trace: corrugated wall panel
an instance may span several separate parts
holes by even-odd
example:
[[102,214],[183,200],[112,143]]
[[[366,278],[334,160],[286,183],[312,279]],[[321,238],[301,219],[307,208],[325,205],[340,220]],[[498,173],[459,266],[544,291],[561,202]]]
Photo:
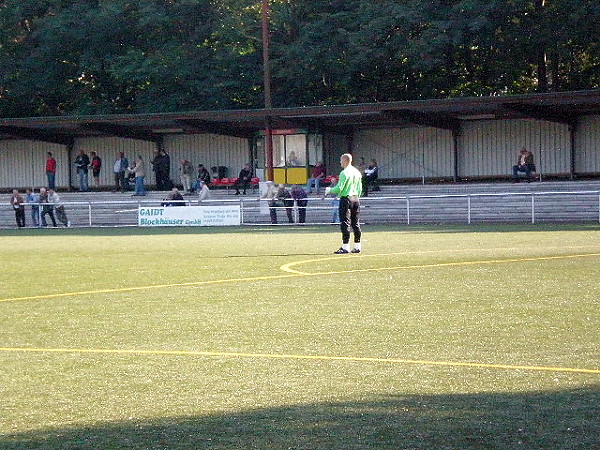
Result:
[[28,187],[36,187],[47,186],[47,179],[45,174],[46,154],[49,150],[57,161],[57,168],[56,183],[58,188],[65,188],[68,184],[68,166],[67,151],[66,146],[36,141],[20,140],[0,141],[0,188],[4,189],[11,188],[18,188],[22,190]]
[[[459,142],[459,176],[509,176],[519,150],[523,145],[532,150],[539,169],[545,174],[567,174],[570,169],[570,135],[568,126],[552,122],[532,120],[464,122]],[[357,157],[376,158],[380,165],[382,178],[452,177],[453,173],[452,135],[449,131],[423,127],[417,128],[368,130],[357,132],[353,144],[353,151]],[[0,141],[0,188],[5,189],[47,185],[44,169],[47,151],[51,151],[58,161],[57,186],[67,188],[69,171],[72,170],[73,183],[78,183],[73,168],[68,167],[67,148],[63,145],[24,140]],[[202,163],[209,168],[218,165],[228,166],[231,176],[236,176],[242,166],[250,157],[249,143],[247,139],[215,135],[165,136],[165,148],[171,155],[171,177],[178,182],[178,163],[180,158],[187,158],[195,165]],[[114,137],[77,139],[74,147],[72,160],[79,148],[88,153],[95,150],[103,159],[101,184],[110,187],[113,183],[112,167],[117,151],[123,151],[131,161],[138,152],[148,163],[147,185],[156,183],[149,162],[156,147],[155,143]],[[600,173],[600,116],[588,116],[580,120],[576,137],[576,171],[582,173]],[[342,146],[335,152],[341,154],[346,148],[345,139],[330,143],[326,140],[326,148]],[[337,155],[329,160],[331,173],[338,170]]]
[[357,133],[354,142],[354,153],[356,157],[365,157],[367,164],[371,158],[375,158],[380,168],[379,173],[381,178],[412,178],[453,177],[453,143],[451,131],[426,127],[415,127],[417,128],[366,130]]
[[580,120],[575,140],[576,142],[576,172],[581,173],[596,173],[600,172],[600,116],[587,116]]
[[323,160],[328,174],[337,174],[341,171],[340,160],[340,156],[349,151],[349,140],[347,136],[339,134],[328,133],[324,135],[323,146],[323,153],[324,151]]
[[236,177],[244,165],[251,161],[249,140],[247,139],[227,136],[208,134],[172,136],[165,138],[164,147],[171,157],[171,178],[179,184],[179,176],[178,169],[180,159],[188,159],[194,167],[201,163],[210,171],[210,168],[214,166],[225,166],[229,168],[229,177]]
[[[155,183],[150,161],[154,156],[154,151],[158,148],[153,142],[115,137],[93,137],[91,138],[77,139],[74,146],[72,160],[74,161],[78,151],[82,150],[89,156],[91,151],[95,151],[102,160],[102,167],[100,175],[100,186],[111,186],[115,185],[113,171],[114,164],[118,152],[123,152],[131,165],[132,165],[136,155],[141,155],[145,163],[147,171],[145,181],[146,185]],[[71,167],[74,187],[78,187],[78,181],[75,168]],[[89,181],[90,187],[93,186],[92,175],[90,170],[89,177]]]
[[567,125],[547,121],[525,120],[507,120],[505,121],[487,121],[465,122],[462,127],[462,131],[459,141],[459,176],[505,176],[510,175],[512,166],[516,163],[519,150],[524,146],[533,153],[538,170],[546,174],[562,174],[569,173],[570,167],[570,133]]

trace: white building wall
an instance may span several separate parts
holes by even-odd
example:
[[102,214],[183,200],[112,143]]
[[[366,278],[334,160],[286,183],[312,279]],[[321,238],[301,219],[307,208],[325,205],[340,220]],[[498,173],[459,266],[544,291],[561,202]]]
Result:
[[538,172],[545,174],[568,174],[570,170],[570,133],[568,125],[552,122],[526,119],[528,120],[481,121],[465,122],[462,126],[462,130],[459,140],[459,154],[458,169],[460,177],[503,176],[511,175],[512,166],[516,164],[519,150],[524,146],[533,153]]
[[46,153],[51,151],[57,163],[56,188],[66,188],[68,184],[68,167],[67,146],[37,141],[21,140],[0,141],[0,188],[18,188],[22,190],[26,188],[47,186],[47,178],[45,173]]
[[373,158],[377,160],[379,167],[379,177],[384,178],[419,178],[452,177],[454,169],[453,140],[451,131],[447,130],[428,127],[415,127],[413,128],[397,128],[359,131],[355,136],[354,145],[354,151],[355,158],[364,157],[367,163]]
[[[181,159],[188,159],[196,167],[201,162],[209,171],[212,166],[224,165],[228,167],[230,176],[236,176],[246,162],[250,162],[249,144],[247,139],[226,136],[207,134],[198,134],[196,135],[180,135],[166,136],[163,143],[163,147],[170,157],[171,161],[170,177],[176,184],[180,184],[179,165]],[[131,164],[137,154],[141,155],[146,165],[146,176],[145,183],[153,186],[156,182],[151,162],[158,147],[154,142],[114,137],[96,137],[94,138],[78,139],[74,147],[73,160],[80,149],[89,155],[91,151],[95,151],[103,159],[103,164],[100,179],[100,185],[114,185],[113,166],[117,153],[123,151]],[[77,184],[77,178],[73,168],[73,183]]]
[[251,162],[249,139],[210,134],[198,134],[196,135],[179,135],[166,137],[163,146],[171,158],[171,176],[174,182],[180,183],[178,170],[180,159],[188,159],[195,168],[201,163],[210,171],[212,166],[226,166],[229,170],[229,177],[236,177],[245,164]]
[[[152,142],[118,137],[91,137],[76,140],[73,151],[72,160],[73,162],[79,150],[83,150],[90,157],[90,152],[95,151],[102,160],[102,166],[100,174],[100,186],[112,186],[115,184],[113,172],[114,163],[117,157],[118,152],[123,152],[132,166],[136,155],[141,155],[145,165],[146,172],[145,185],[154,184],[155,182],[150,161],[154,156],[154,152],[157,148],[156,144]],[[78,187],[78,180],[75,168],[71,167],[73,186]],[[89,186],[93,187],[93,180],[91,170],[89,172]]]
[[[567,125],[545,121],[526,119],[519,120],[463,122],[458,144],[458,176],[466,177],[509,176],[517,158],[518,151],[523,145],[533,152],[537,168],[544,174],[553,175],[568,174],[570,170],[570,131]],[[418,178],[452,177],[454,168],[452,135],[450,131],[426,127],[369,130],[356,132],[353,144],[354,157],[377,158],[382,178]],[[73,183],[77,187],[77,178],[73,167],[68,167],[67,147],[59,144],[24,140],[0,140],[0,189],[38,187],[47,185],[45,173],[46,152],[51,151],[57,161],[57,187],[67,189],[70,169]],[[219,165],[228,166],[230,176],[235,177],[243,165],[250,160],[249,140],[241,138],[207,134],[165,136],[164,147],[171,156],[171,178],[179,184],[178,166],[181,158],[189,159],[195,167],[200,162],[208,168]],[[72,161],[80,148],[86,152],[96,151],[103,160],[100,184],[111,187],[114,183],[112,170],[117,151],[123,151],[131,162],[137,153],[142,155],[148,167],[146,184],[153,185],[155,181],[150,163],[157,145],[151,142],[114,137],[77,138],[73,150]],[[576,172],[600,174],[600,115],[582,117],[576,131],[575,144]],[[332,146],[325,140],[326,153],[336,149],[334,158],[324,155],[330,163],[329,172],[336,173],[338,156],[346,150],[345,139]]]
[[333,174],[337,175],[341,171],[340,160],[341,155],[349,151],[349,141],[348,136],[335,133],[328,133],[324,135],[323,144],[323,154],[322,158],[326,168],[326,173],[329,175]]
[[575,164],[577,173],[600,173],[600,116],[586,116],[580,120],[575,140],[576,151]]

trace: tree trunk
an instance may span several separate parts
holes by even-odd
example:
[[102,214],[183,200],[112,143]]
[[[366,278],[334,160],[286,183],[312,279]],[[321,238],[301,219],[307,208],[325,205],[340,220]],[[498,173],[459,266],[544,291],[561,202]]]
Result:
[[537,52],[536,57],[537,68],[538,90],[541,92],[548,92],[548,82],[547,59],[545,37],[546,36],[545,29],[545,13],[544,15],[545,0],[536,0],[538,23],[538,32],[541,38],[540,41],[540,46]]

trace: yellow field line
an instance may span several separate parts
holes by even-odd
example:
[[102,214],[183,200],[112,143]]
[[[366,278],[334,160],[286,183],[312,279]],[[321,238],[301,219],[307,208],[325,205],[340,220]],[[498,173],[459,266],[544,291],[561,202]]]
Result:
[[118,288],[111,288],[95,290],[82,291],[40,295],[23,297],[19,297],[0,299],[0,302],[7,302],[31,300],[48,299],[73,296],[88,295],[110,293],[119,293],[155,289],[177,287],[184,287],[219,284],[256,281],[281,279],[284,278],[298,277],[300,275],[288,274],[282,274],[280,275],[264,276],[244,278],[237,278],[216,280],[163,284],[132,287]]
[[0,348],[0,352],[41,353],[99,354],[173,356],[189,356],[214,357],[268,359],[282,359],[305,360],[361,362],[384,363],[411,365],[438,366],[453,367],[466,367],[490,369],[522,370],[531,371],[562,372],[592,374],[600,374],[600,369],[587,369],[555,367],[497,364],[462,362],[415,360],[391,358],[365,357],[337,356],[311,355],[279,354],[231,352],[183,351],[147,350],[103,349],[48,348]]
[[[525,262],[551,260],[600,256],[600,253],[589,253],[585,254],[565,255],[507,259],[485,260],[465,261],[403,266],[397,266],[378,268],[373,268],[353,269],[341,271],[319,272],[318,273],[306,272],[291,269],[291,267],[302,264],[306,264],[335,259],[339,259],[341,257],[330,257],[289,263],[281,266],[280,269],[286,272],[299,275],[326,275],[374,271],[382,271],[429,268],[460,266],[491,264],[497,264],[515,262]],[[392,254],[361,255],[353,255],[350,257],[359,258],[365,258],[379,256],[387,256]]]
[[321,272],[304,272],[291,269],[292,266],[329,260],[353,257],[362,259],[367,257],[388,256],[399,255],[396,253],[390,254],[356,255],[350,256],[346,255],[293,262],[282,265],[279,269],[288,273],[277,275],[213,280],[190,282],[151,285],[143,286],[105,289],[48,294],[0,299],[0,303],[32,300],[49,299],[85,295],[90,295],[110,293],[118,293],[177,287],[185,287],[243,282],[250,282],[310,276],[321,276],[354,273],[433,268],[506,263],[539,261],[591,257],[599,257],[600,253],[595,253],[522,258],[466,261],[404,266],[397,266],[377,268],[368,268]]

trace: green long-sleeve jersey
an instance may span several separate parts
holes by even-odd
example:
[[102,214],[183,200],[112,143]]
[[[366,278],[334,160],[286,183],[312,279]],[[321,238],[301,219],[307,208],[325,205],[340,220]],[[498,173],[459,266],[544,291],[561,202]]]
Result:
[[353,165],[349,165],[340,173],[339,182],[330,191],[331,194],[336,194],[340,197],[355,196],[360,196],[362,193],[362,175]]

